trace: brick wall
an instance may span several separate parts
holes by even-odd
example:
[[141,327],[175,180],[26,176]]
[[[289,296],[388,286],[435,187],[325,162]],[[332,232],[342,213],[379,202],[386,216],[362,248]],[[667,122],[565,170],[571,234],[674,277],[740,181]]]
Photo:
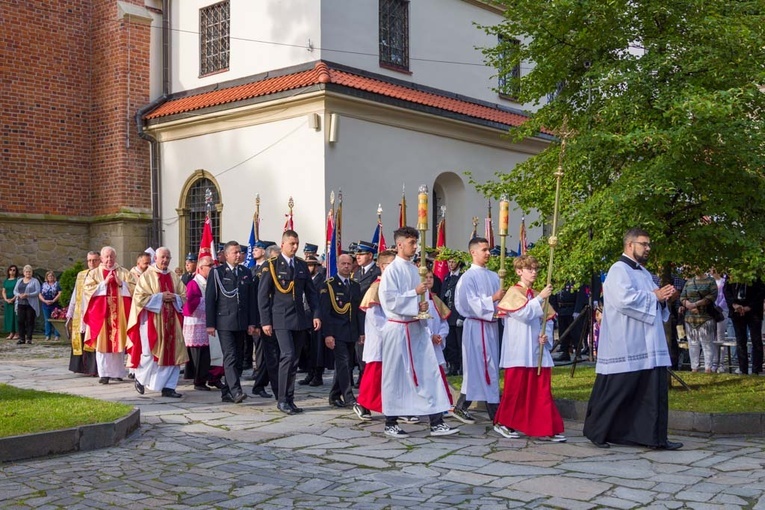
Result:
[[[117,0],[70,0],[66,2],[3,0],[0,21],[0,82],[3,92],[0,96],[0,175],[5,183],[0,189],[0,237],[6,237],[7,246],[18,247],[18,252],[4,248],[2,257],[20,261],[31,256],[29,249],[54,243],[55,248],[35,262],[57,270],[63,269],[98,242],[124,246],[130,252],[147,243],[136,238],[146,234],[146,225],[138,220],[108,222],[110,215],[126,211],[150,214],[149,144],[137,136],[134,120],[135,112],[149,101],[150,26],[135,18],[119,18]],[[122,0],[142,8],[145,0]],[[72,239],[83,248],[70,246]]]

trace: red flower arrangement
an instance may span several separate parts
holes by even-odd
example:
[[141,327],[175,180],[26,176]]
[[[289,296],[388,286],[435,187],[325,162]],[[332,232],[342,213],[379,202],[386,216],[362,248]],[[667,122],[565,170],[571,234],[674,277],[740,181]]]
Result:
[[66,320],[66,316],[67,310],[63,308],[55,308],[51,313],[50,318],[56,320]]

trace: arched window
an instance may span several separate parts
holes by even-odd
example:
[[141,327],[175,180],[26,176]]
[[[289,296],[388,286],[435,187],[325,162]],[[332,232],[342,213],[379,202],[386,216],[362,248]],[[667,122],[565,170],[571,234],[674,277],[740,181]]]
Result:
[[209,189],[211,200],[210,210],[213,240],[219,243],[221,230],[220,221],[222,207],[218,187],[210,174],[202,170],[198,170],[187,182],[181,198],[181,206],[178,211],[180,222],[180,254],[185,258],[186,253],[198,253],[205,220],[208,211],[207,200],[207,193]]

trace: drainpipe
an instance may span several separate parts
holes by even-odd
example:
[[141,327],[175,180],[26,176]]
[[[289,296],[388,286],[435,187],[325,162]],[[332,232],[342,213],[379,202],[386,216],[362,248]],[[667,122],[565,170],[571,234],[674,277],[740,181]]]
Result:
[[138,110],[135,117],[138,134],[143,139],[148,141],[150,145],[150,187],[152,216],[150,233],[149,237],[151,246],[155,248],[162,245],[161,212],[161,200],[160,175],[161,168],[160,145],[156,138],[145,132],[144,127],[143,116],[167,100],[170,89],[170,71],[169,67],[170,55],[170,0],[162,0],[162,49],[161,53],[162,67],[162,96]]
[[135,117],[138,133],[141,138],[148,141],[150,145],[150,186],[152,218],[151,222],[150,241],[150,245],[155,248],[162,246],[161,225],[160,219],[161,203],[160,182],[159,175],[161,166],[160,151],[160,145],[155,137],[145,132],[144,125],[143,116],[167,100],[167,96],[164,95],[154,101],[138,110]]

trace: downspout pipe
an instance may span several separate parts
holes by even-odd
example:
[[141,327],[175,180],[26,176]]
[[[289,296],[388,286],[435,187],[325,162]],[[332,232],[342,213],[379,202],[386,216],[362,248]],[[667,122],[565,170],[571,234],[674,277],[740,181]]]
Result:
[[162,95],[158,98],[137,111],[135,118],[138,133],[141,138],[148,141],[150,145],[150,184],[152,219],[149,238],[151,246],[156,248],[162,245],[161,212],[161,199],[160,178],[161,168],[160,145],[157,139],[146,132],[143,118],[147,113],[165,102],[168,98],[170,91],[170,0],[162,0],[162,49],[161,53],[162,83]]
[[160,217],[161,205],[160,181],[159,177],[161,165],[160,150],[160,145],[157,139],[145,131],[143,118],[147,113],[166,101],[168,96],[164,95],[138,110],[135,117],[138,134],[141,138],[148,141],[150,145],[150,183],[151,205],[152,214],[150,236],[150,245],[155,248],[162,245],[162,234]]

